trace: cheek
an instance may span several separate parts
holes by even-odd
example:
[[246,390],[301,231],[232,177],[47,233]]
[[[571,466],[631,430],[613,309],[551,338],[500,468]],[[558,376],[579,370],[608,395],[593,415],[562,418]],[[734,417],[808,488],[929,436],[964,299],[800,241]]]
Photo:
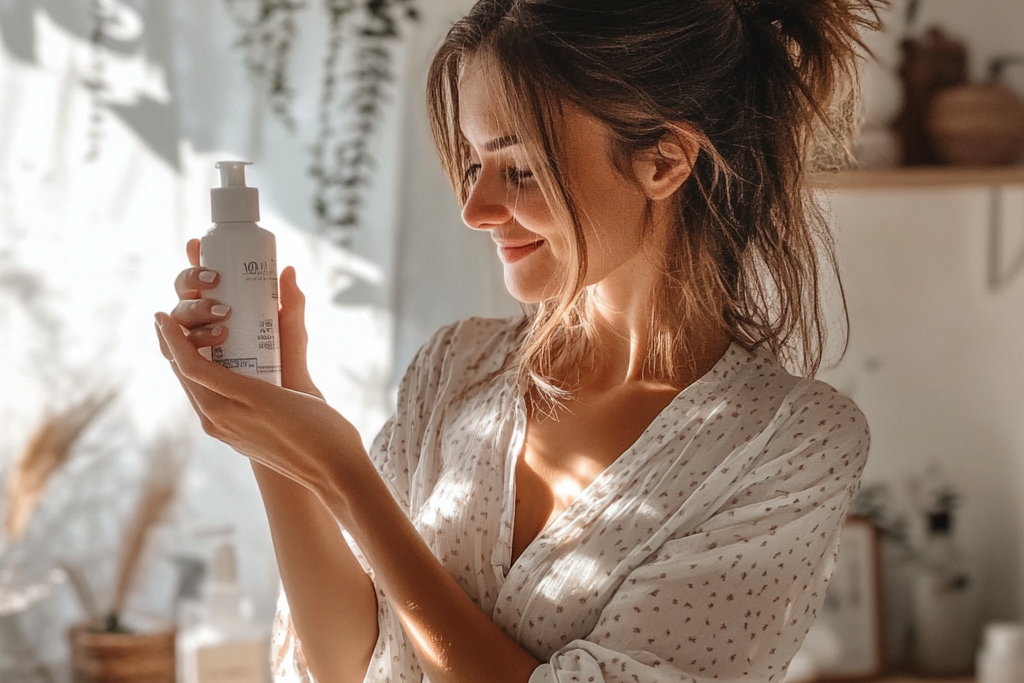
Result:
[[597,271],[604,271],[631,257],[642,247],[644,240],[644,232],[642,228],[644,205],[625,201],[604,203],[595,207],[590,216],[592,220],[586,223],[584,227],[588,256],[590,275],[602,275]]
[[517,223],[523,228],[545,240],[558,256],[564,256],[568,255],[567,248],[572,238],[568,231],[559,226],[553,214],[546,203],[540,195],[539,191],[535,191],[537,196],[520,196],[514,205],[513,214]]

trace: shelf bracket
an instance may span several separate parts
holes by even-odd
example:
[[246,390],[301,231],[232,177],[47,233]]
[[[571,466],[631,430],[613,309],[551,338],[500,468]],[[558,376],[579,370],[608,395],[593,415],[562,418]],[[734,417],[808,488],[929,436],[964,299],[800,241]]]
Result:
[[988,282],[989,290],[995,293],[1001,291],[1015,279],[1024,268],[1024,242],[1016,251],[1008,264],[1004,264],[1004,220],[1005,216],[1003,194],[1003,186],[995,185],[991,187],[989,209],[989,255]]

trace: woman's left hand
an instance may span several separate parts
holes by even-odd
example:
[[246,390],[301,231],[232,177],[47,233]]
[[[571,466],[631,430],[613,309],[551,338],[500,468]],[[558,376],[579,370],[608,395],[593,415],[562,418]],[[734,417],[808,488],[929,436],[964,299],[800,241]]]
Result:
[[276,386],[260,380],[236,374],[204,358],[173,319],[165,313],[156,313],[156,327],[162,353],[169,361],[199,417],[206,433],[232,446],[236,451],[321,495],[325,484],[338,480],[336,467],[343,464],[347,453],[366,454],[356,428],[321,398]]

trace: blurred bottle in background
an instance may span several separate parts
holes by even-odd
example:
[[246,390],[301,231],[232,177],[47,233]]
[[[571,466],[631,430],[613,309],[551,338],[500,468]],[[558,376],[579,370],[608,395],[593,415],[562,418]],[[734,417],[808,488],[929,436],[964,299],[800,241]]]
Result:
[[934,676],[958,676],[971,674],[973,667],[977,648],[978,592],[976,572],[960,550],[955,539],[951,506],[940,503],[927,514],[927,531],[924,546],[916,564],[911,583],[911,663],[915,673]]

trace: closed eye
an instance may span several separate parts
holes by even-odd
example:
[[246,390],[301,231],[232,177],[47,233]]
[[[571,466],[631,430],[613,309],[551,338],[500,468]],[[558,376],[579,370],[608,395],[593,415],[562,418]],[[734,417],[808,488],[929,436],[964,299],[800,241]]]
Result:
[[510,182],[516,185],[523,185],[534,177],[532,171],[519,169],[514,167],[509,167],[506,171],[506,175]]
[[[510,165],[504,172],[509,183],[516,186],[522,186],[534,178],[532,171],[520,169]],[[476,183],[482,170],[482,165],[478,163],[469,165],[464,174],[464,181],[471,185]]]

